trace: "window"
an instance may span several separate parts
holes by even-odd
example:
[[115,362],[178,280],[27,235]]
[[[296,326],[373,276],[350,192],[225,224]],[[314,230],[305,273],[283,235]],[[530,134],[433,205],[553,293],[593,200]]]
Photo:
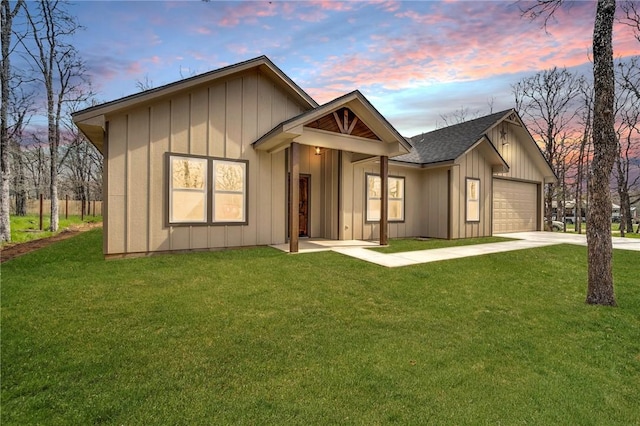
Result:
[[[405,179],[402,177],[393,177],[388,177],[388,220],[391,222],[400,222],[404,221],[404,201]],[[366,174],[366,222],[375,222],[380,220],[381,192],[381,179],[379,175],[370,174]]]
[[233,161],[221,160],[213,160],[213,166],[215,183],[213,187],[214,196],[213,197],[213,222],[246,222],[246,203],[245,199],[246,189],[246,163]]
[[480,219],[479,203],[480,197],[480,180],[478,179],[466,178],[466,221],[471,222],[478,222]]
[[168,192],[168,224],[208,224],[212,225],[221,224],[247,224],[247,161],[174,154],[168,154],[168,173],[169,177]]
[[207,168],[208,164],[206,159],[202,158],[178,156],[170,156],[170,162],[169,221],[171,223],[207,223],[207,179],[208,173]]

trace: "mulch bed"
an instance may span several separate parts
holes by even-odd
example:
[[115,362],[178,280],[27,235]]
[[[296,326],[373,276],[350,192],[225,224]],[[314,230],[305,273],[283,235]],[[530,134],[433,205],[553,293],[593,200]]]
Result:
[[74,226],[64,230],[57,234],[50,237],[28,241],[23,243],[9,244],[0,249],[0,263],[3,263],[14,258],[48,246],[56,242],[70,238],[82,232],[102,226],[102,223],[88,223],[78,226]]

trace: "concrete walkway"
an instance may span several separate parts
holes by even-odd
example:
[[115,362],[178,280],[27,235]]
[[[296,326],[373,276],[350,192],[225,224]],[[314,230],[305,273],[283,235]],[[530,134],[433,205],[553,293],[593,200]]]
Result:
[[333,251],[383,266],[390,267],[398,267],[445,260],[518,250],[519,250],[558,244],[550,241],[515,240],[517,241],[512,241],[464,246],[434,249],[386,254],[362,248],[334,248]]
[[[499,234],[495,236],[518,239],[513,241],[426,250],[387,254],[368,249],[364,247],[374,247],[378,244],[364,241],[305,241],[305,252],[329,250],[372,263],[387,267],[398,267],[466,257],[561,244],[587,245],[585,235],[558,233],[560,232],[524,232],[520,233]],[[640,251],[640,239],[613,237],[613,249]],[[277,247],[286,251],[287,247]]]

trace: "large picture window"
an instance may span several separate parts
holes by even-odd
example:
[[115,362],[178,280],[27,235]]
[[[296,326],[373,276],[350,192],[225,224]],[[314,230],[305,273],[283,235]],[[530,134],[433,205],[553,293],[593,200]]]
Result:
[[480,219],[480,180],[478,179],[466,178],[466,222],[478,222]]
[[177,154],[168,154],[168,221],[170,225],[189,224],[247,224],[247,161],[183,155]]
[[[402,177],[389,176],[388,179],[388,221],[393,222],[400,222],[404,221],[404,203],[405,179]],[[380,220],[381,198],[381,179],[379,175],[371,174],[366,174],[366,222],[376,222]]]

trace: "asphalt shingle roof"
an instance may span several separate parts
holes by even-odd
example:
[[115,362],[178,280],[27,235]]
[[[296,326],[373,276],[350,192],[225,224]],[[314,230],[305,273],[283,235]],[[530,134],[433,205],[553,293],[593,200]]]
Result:
[[397,161],[421,164],[427,164],[455,160],[478,141],[490,127],[491,127],[499,120],[514,110],[510,109],[492,114],[482,117],[415,136],[409,139],[413,147],[409,153],[392,158]]

